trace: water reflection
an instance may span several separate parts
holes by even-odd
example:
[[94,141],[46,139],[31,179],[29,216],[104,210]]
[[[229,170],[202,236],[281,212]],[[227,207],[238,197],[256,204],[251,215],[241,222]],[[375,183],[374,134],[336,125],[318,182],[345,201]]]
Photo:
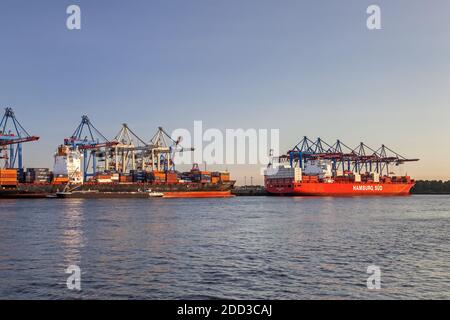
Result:
[[74,265],[72,264],[79,265],[81,262],[81,249],[86,245],[86,241],[83,236],[83,225],[85,212],[84,199],[69,199],[67,200],[62,200],[60,211],[57,213],[61,215],[60,225],[61,235],[60,242],[62,249],[64,260],[64,266]]

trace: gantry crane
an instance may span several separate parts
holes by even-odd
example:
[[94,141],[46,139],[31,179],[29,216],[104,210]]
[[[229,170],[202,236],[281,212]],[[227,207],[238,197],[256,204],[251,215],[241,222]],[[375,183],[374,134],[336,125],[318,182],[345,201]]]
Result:
[[337,175],[337,171],[351,171],[359,173],[363,172],[375,172],[381,175],[385,174],[390,175],[389,167],[393,165],[397,166],[406,162],[410,162],[419,161],[419,159],[408,159],[384,145],[376,150],[368,146],[362,142],[354,148],[349,147],[338,139],[333,145],[327,143],[319,137],[314,142],[306,136],[283,156],[278,157],[280,162],[284,162],[288,161],[292,167],[299,167],[303,169],[305,161],[310,160],[327,160],[331,162],[333,175]]
[[[118,141],[110,141],[94,127],[87,115],[83,115],[81,122],[71,136],[71,137],[64,140],[64,144],[83,153],[83,169],[84,181],[87,181],[88,176],[94,176],[97,172],[97,159],[106,155],[105,150],[118,144]],[[91,167],[91,171],[89,171]]]
[[36,136],[32,136],[24,129],[15,116],[14,111],[10,107],[7,107],[0,123],[0,159],[4,160],[3,168],[16,168],[23,171],[23,164],[22,143],[36,141],[40,138]]
[[181,141],[181,137],[178,137],[175,141],[162,127],[158,127],[157,131],[152,138],[149,144],[147,149],[142,153],[143,158],[143,162],[144,170],[159,171],[175,171],[175,164],[174,160],[177,152],[195,151],[193,147],[185,148],[180,146]]
[[126,173],[132,170],[142,169],[142,158],[139,156],[141,152],[147,150],[151,147],[132,131],[126,123],[123,123],[121,129],[114,139],[117,144],[109,149],[106,156],[106,166],[107,170],[123,173]]

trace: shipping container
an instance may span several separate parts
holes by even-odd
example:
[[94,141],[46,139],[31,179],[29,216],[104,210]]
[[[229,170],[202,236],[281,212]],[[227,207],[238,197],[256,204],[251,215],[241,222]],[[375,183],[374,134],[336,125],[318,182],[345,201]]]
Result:
[[128,183],[133,182],[133,177],[130,175],[125,174],[121,174],[119,178],[119,181],[122,182],[126,182]]
[[50,171],[49,168],[27,168],[27,172],[48,172]]
[[109,179],[105,178],[97,178],[97,182],[100,183],[112,183],[112,179],[110,177]]
[[54,177],[53,179],[53,183],[58,184],[62,184],[67,183],[69,182],[69,178],[67,177]]
[[224,182],[226,182],[230,180],[230,173],[228,172],[221,172],[220,175],[220,180]]
[[51,181],[51,172],[46,168],[28,168],[25,174],[24,178],[26,183],[46,183]]
[[211,179],[211,183],[215,184],[219,183],[220,179],[220,177],[216,176],[212,176]]
[[169,184],[173,184],[178,182],[178,176],[176,172],[167,172],[166,175],[166,182]]

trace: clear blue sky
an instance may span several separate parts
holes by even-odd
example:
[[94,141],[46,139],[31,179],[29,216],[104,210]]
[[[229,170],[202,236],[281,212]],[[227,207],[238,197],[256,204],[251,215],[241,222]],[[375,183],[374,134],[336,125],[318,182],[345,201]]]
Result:
[[[43,1],[1,0],[0,5],[0,107],[12,106],[27,130],[42,137],[40,141],[25,146],[26,166],[51,166],[54,148],[73,132],[82,114],[87,113],[105,135],[113,137],[123,121],[148,140],[157,126],[162,125],[170,131],[176,128],[192,128],[194,120],[203,120],[206,127],[223,128],[280,128],[283,151],[293,145],[304,135],[332,140],[339,138],[351,145],[364,141],[375,147],[384,143],[408,156],[421,158],[422,162],[409,166],[408,173],[418,178],[450,178],[450,2],[445,0],[333,1],[240,0],[126,1],[74,1],[52,0]],[[82,9],[82,31],[66,30],[66,6],[77,3]],[[369,31],[366,27],[366,7],[374,3],[381,6],[383,30]],[[244,175],[257,176],[258,168],[229,168],[240,181]]]

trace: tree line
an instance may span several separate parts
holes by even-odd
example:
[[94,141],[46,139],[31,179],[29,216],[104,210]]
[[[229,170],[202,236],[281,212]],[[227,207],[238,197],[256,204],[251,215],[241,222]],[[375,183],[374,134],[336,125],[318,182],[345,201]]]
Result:
[[450,194],[450,181],[434,180],[417,180],[415,186],[411,189],[411,193],[416,194]]

